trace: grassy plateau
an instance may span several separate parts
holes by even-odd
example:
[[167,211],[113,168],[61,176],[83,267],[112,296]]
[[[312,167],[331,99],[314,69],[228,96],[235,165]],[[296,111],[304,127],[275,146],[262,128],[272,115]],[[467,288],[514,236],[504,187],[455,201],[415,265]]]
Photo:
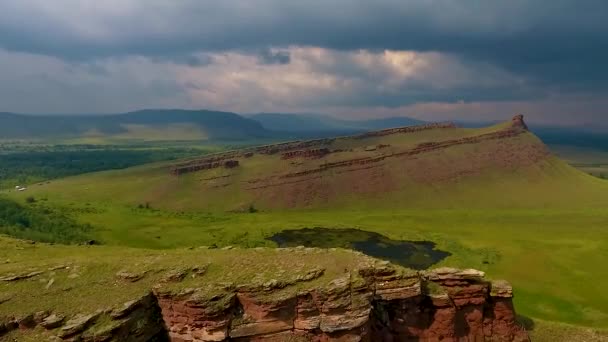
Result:
[[[437,265],[481,269],[490,277],[508,279],[514,286],[516,311],[534,322],[533,337],[535,341],[603,341],[608,327],[608,270],[608,181],[581,172],[549,153],[541,141],[528,132],[505,138],[456,145],[408,157],[388,157],[374,163],[329,169],[303,175],[292,174],[322,168],[324,164],[351,159],[394,155],[417,147],[420,143],[460,139],[503,130],[506,124],[482,129],[447,128],[361,139],[345,138],[323,143],[334,152],[320,158],[283,159],[280,154],[256,154],[248,158],[239,158],[240,166],[233,169],[217,168],[175,176],[170,174],[171,162],[164,162],[70,177],[30,186],[26,192],[5,191],[1,195],[33,212],[49,208],[86,227],[74,242],[94,240],[106,246],[94,247],[109,266],[139,255],[179,255],[187,247],[209,246],[276,247],[268,237],[283,230],[311,227],[354,228],[380,233],[392,239],[434,241],[438,248],[452,254]],[[90,258],[78,254],[84,247],[50,246],[67,258]],[[12,256],[4,252],[0,257],[20,264],[22,252]],[[52,241],[56,232],[49,228],[46,241]],[[40,257],[29,253],[30,261]]]

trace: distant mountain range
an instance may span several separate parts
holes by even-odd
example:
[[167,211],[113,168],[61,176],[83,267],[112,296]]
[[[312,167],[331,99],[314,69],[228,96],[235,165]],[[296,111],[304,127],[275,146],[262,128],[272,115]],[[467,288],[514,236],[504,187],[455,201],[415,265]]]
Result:
[[206,140],[285,139],[296,139],[358,133],[373,130],[420,124],[422,121],[404,117],[355,121],[339,119],[319,114],[292,114],[264,113],[247,116],[243,116],[235,113],[205,110],[151,109],[118,114],[88,115],[32,115],[9,113],[0,113],[0,139],[97,139],[154,141],[159,140]]
[[233,139],[268,138],[269,132],[258,122],[233,113],[204,110],[155,110],[143,110],[120,114],[90,115],[28,115],[9,113],[0,113],[0,139],[39,139],[62,138],[97,137],[113,137],[125,139],[154,140],[186,140]]
[[[426,122],[406,117],[394,117],[364,120],[348,120],[320,114],[264,113],[244,115],[228,112],[205,110],[149,109],[119,114],[87,115],[30,115],[0,112],[0,139],[108,139],[112,141],[146,141],[169,140],[183,141],[196,140],[287,140],[346,135],[389,128],[416,125]],[[550,145],[567,145],[608,150],[608,134],[585,127],[559,127],[534,125],[529,128],[546,143]],[[455,122],[461,127],[478,127],[487,126],[490,122]]]
[[[314,114],[261,113],[247,116],[263,124],[264,128],[276,132],[286,132],[305,137],[318,137],[338,135],[344,135],[396,127],[416,125],[427,123],[428,122],[406,117],[392,117],[380,119],[360,120],[347,120],[334,118],[328,115]],[[565,145],[608,150],[608,134],[604,132],[589,127],[579,126],[566,127],[562,126],[540,125],[530,125],[530,129],[548,145]],[[469,128],[476,128],[490,126],[501,121],[489,122],[455,121],[458,126]]]
[[424,123],[423,121],[406,117],[393,117],[380,119],[358,120],[348,120],[335,118],[328,115],[316,114],[300,114],[278,113],[260,113],[248,116],[248,117],[261,123],[266,129],[277,132],[304,133],[317,133],[321,134],[334,133],[347,133],[362,132],[397,127],[416,125]]
[[[60,193],[67,198],[90,198],[93,202],[110,200],[125,203],[153,203],[155,207],[163,210],[247,211],[251,208],[267,211],[288,208],[376,208],[385,210],[397,208],[480,208],[486,206],[544,208],[549,204],[570,209],[570,203],[608,203],[605,191],[608,185],[600,179],[584,174],[551,154],[542,141],[524,127],[523,121],[516,118],[493,126],[480,128],[460,128],[447,124],[369,132],[352,136],[273,144],[221,152],[211,155],[179,161],[169,167],[160,168],[154,165],[112,173],[105,173],[67,179],[35,188],[42,193]],[[104,191],[87,191],[89,184],[104,184]]]

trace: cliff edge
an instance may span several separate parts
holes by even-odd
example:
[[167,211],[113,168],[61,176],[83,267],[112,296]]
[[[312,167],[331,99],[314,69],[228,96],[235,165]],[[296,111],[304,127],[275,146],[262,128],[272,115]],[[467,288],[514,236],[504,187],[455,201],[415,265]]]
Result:
[[318,288],[295,291],[281,289],[281,283],[271,283],[255,288],[243,288],[212,296],[204,291],[192,289],[181,293],[155,291],[171,341],[334,341],[338,342],[375,341],[529,341],[528,335],[516,322],[512,300],[512,287],[505,281],[486,281],[481,271],[442,268],[420,273],[402,273],[387,263],[380,266],[357,269]]
[[227,248],[219,249],[195,248],[184,250],[157,251],[91,246],[54,246],[9,239],[0,237],[4,263],[0,265],[0,341],[170,341],[174,342],[251,341],[528,341],[528,335],[516,322],[512,300],[513,290],[507,282],[486,280],[482,271],[442,268],[426,271],[414,271],[349,250],[309,248]]

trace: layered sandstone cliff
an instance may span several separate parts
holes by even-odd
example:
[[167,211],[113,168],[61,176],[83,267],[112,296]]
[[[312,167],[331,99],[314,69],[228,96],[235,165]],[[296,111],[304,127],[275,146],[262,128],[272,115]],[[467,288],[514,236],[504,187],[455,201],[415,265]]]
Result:
[[324,278],[324,269],[313,269],[294,278],[236,285],[232,283],[208,283],[196,288],[181,288],[178,283],[191,272],[205,272],[201,269],[178,272],[165,278],[146,295],[110,309],[100,310],[92,314],[66,317],[50,312],[40,312],[5,322],[0,327],[0,335],[12,329],[46,329],[45,339],[57,341],[160,341],[185,342],[230,341],[333,341],[337,342],[360,341],[529,341],[528,334],[516,323],[511,287],[506,281],[487,281],[481,271],[441,268],[424,272],[416,272],[393,266],[386,262],[373,262],[330,280]]
[[402,272],[388,265],[358,269],[321,287],[312,289],[292,289],[277,283],[254,287],[233,288],[211,296],[198,288],[180,293],[156,292],[171,341],[373,341],[528,341],[527,333],[517,324],[511,299],[512,287],[505,281],[488,282],[481,271],[443,268],[428,272],[416,273]]
[[339,140],[350,139],[363,139],[373,137],[378,137],[395,134],[404,134],[444,128],[456,128],[455,124],[449,123],[432,123],[413,126],[394,128],[364,133],[362,134],[349,137],[333,138],[329,138],[301,141],[293,141],[260,146],[247,149],[223,152],[217,153],[207,157],[198,159],[191,160],[174,165],[170,169],[171,174],[177,176],[188,173],[217,168],[222,166],[227,167],[226,161],[234,163],[238,166],[238,160],[233,160],[236,158],[248,158],[256,154],[272,155],[282,153],[282,159],[289,159],[301,157],[306,158],[321,158],[331,152],[328,146]]

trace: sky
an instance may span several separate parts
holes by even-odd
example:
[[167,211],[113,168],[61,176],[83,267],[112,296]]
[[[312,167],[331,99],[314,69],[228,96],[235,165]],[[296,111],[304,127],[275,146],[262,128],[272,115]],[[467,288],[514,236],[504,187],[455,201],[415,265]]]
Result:
[[354,119],[396,116],[408,116],[426,120],[501,120],[522,112],[529,121],[560,125],[608,126],[608,1],[602,0],[373,0],[179,0],[1,0],[0,5],[0,111],[31,113],[113,113],[148,108],[216,109],[241,113],[272,112],[323,113]]

